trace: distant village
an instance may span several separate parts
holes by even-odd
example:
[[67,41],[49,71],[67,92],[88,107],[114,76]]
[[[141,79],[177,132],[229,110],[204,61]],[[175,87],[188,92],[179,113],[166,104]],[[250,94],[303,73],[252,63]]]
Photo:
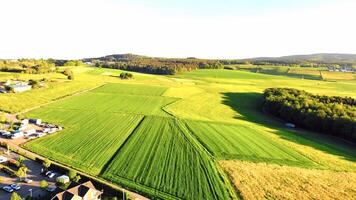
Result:
[[327,67],[328,71],[333,72],[347,72],[352,73],[356,72],[356,68],[351,67],[353,66],[346,65],[344,66],[337,67],[333,66],[329,66]]

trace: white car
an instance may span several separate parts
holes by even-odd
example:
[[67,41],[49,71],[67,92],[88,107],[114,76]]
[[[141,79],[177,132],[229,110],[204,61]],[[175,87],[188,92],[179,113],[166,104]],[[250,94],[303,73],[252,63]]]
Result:
[[47,175],[49,179],[50,177],[51,179],[55,177],[56,175],[56,173],[51,173]]

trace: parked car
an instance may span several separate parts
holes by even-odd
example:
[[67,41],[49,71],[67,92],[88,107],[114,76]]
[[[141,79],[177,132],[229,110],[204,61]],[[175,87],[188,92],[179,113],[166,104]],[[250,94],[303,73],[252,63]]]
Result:
[[56,190],[56,187],[54,186],[50,186],[45,189],[49,192],[52,192]]
[[48,175],[54,172],[51,171],[47,171],[46,173],[45,171],[45,176],[49,176]]
[[5,186],[1,188],[3,189],[3,190],[9,193],[10,193],[14,191],[10,186]]
[[13,135],[9,132],[5,132],[7,133],[3,133],[2,136],[6,138],[11,138],[12,136]]
[[33,181],[33,180],[26,178],[22,180],[23,182],[28,183],[32,183]]
[[11,184],[10,187],[15,190],[17,191],[21,189],[21,187],[17,184]]
[[55,177],[56,175],[56,173],[50,173],[49,175],[48,173],[48,178],[52,178],[51,179]]

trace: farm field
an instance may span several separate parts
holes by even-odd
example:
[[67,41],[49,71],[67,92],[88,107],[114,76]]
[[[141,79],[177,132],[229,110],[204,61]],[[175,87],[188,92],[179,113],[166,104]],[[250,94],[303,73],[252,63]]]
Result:
[[289,200],[296,199],[321,199],[325,200],[338,199],[354,199],[356,192],[356,173],[350,173],[325,170],[306,169],[302,168],[261,163],[253,163],[237,161],[221,161],[220,164],[230,176],[234,183],[241,193],[242,198],[247,199],[285,199]]
[[[140,126],[136,130],[125,145],[119,150],[113,161],[105,171],[103,175],[106,178],[115,182],[131,185],[135,188],[145,190],[149,188],[153,188],[176,197],[186,199],[227,199],[231,198],[228,192],[226,185],[221,178],[222,174],[216,168],[216,164],[202,148],[199,144],[190,137],[183,123],[178,120],[170,118],[146,117]],[[171,197],[162,194],[163,199]]]
[[[296,88],[319,94],[349,96],[356,97],[356,85],[354,81],[344,81],[330,82],[318,80],[309,80],[242,71],[220,70],[198,70],[173,76],[137,75],[138,79],[122,81],[114,77],[118,71],[110,69],[91,69],[81,71],[80,81],[93,77],[96,82],[104,85],[90,91],[63,99],[26,113],[27,116],[62,125],[66,129],[56,134],[23,144],[25,148],[77,169],[105,179],[155,198],[172,199],[218,199],[238,198],[236,194],[249,192],[249,187],[243,187],[234,179],[235,173],[234,166],[239,166],[239,162],[255,164],[264,164],[290,167],[294,169],[319,171],[327,170],[331,173],[341,171],[348,175],[356,172],[356,151],[354,146],[323,137],[301,130],[293,130],[285,128],[283,123],[261,112],[258,106],[262,92],[265,88],[279,86]],[[343,185],[346,180],[342,176],[336,176],[336,180]],[[276,182],[283,183],[284,179],[276,177]],[[245,199],[255,199],[246,194]],[[235,193],[231,183],[238,189]],[[262,192],[265,188],[255,188]],[[229,168],[226,167],[225,162],[229,162]],[[101,138],[98,141],[92,138]]]
[[109,161],[116,151],[125,141],[143,117],[139,115],[124,115],[113,113],[107,113],[88,111],[76,111],[57,109],[38,109],[29,116],[40,117],[49,121],[58,123],[66,128],[59,134],[54,134],[47,137],[41,138],[33,142],[26,143],[25,147],[45,156],[61,162],[68,165],[86,172],[93,175],[98,175],[105,164]]
[[233,159],[268,162],[274,162],[283,164],[306,165],[312,165],[312,162],[294,150],[271,139],[262,131],[256,128],[258,127],[251,128],[244,125],[239,125],[223,124],[192,121],[185,121],[188,127],[209,150],[215,156],[220,159]]

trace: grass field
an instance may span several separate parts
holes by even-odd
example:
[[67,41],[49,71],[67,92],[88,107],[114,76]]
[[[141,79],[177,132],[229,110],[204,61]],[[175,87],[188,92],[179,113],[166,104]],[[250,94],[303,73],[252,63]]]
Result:
[[215,156],[220,159],[233,159],[269,162],[273,162],[283,164],[291,164],[304,166],[309,164],[312,165],[312,162],[294,150],[273,140],[260,130],[243,125],[237,125],[223,124],[207,122],[187,121],[187,124],[190,129],[199,139],[213,154]]
[[[356,148],[342,141],[297,129],[293,130],[284,127],[284,123],[263,113],[258,106],[264,89],[270,87],[289,87],[306,90],[313,93],[356,97],[356,81],[332,81],[312,80],[235,70],[198,70],[173,76],[158,76],[135,73],[135,79],[124,81],[116,78],[120,71],[111,69],[78,68],[76,82],[81,83],[92,79],[95,85],[107,84],[88,92],[60,100],[25,114],[31,117],[35,117],[64,126],[65,130],[56,134],[26,143],[24,147],[85,172],[100,176],[108,180],[148,195],[153,198],[174,199],[227,199],[236,198],[230,182],[232,182],[245,199],[264,198],[285,199],[274,191],[270,192],[269,187],[280,186],[292,195],[303,195],[308,199],[315,198],[309,194],[329,190],[333,191],[336,185],[342,187],[345,199],[351,191],[346,187],[348,180],[347,175],[353,176],[356,171]],[[271,168],[275,163],[296,172],[293,176],[297,183],[285,186],[284,172],[277,169],[273,180],[273,186],[269,186],[267,182],[249,183],[255,177],[259,181],[265,177],[264,171],[272,173]],[[318,185],[314,177],[319,175],[328,177],[335,176],[334,185],[327,185],[328,179],[324,179]],[[307,185],[309,189],[299,193],[294,192]],[[241,175],[248,184],[235,178]],[[315,172],[315,176],[304,176]],[[256,191],[255,197],[250,191]],[[239,168],[246,164],[246,169]],[[225,169],[223,173],[221,166]]]
[[[131,184],[140,191],[140,185],[144,185],[143,189],[150,187],[179,198],[188,199],[230,199],[225,183],[221,179],[222,174],[216,169],[216,165],[207,154],[190,136],[183,124],[176,119],[152,117],[146,117],[143,122],[124,146],[118,151],[117,155],[102,176],[119,183],[124,183]],[[163,194],[162,198],[167,198]]]
[[232,180],[240,192],[243,199],[281,199],[285,200],[302,199],[318,199],[329,200],[336,199],[351,200],[355,198],[356,194],[356,173],[338,172],[327,170],[304,169],[302,168],[276,165],[272,164],[242,162],[240,161],[221,161],[220,163],[230,176]]
[[59,161],[75,168],[85,171],[90,174],[97,175],[111,158],[141,120],[143,116],[135,115],[125,115],[112,113],[75,111],[56,109],[38,109],[29,116],[39,117],[48,121],[60,124],[66,128],[58,134],[54,134],[44,138],[40,138],[34,142],[25,143],[25,147],[37,152],[42,155]]

